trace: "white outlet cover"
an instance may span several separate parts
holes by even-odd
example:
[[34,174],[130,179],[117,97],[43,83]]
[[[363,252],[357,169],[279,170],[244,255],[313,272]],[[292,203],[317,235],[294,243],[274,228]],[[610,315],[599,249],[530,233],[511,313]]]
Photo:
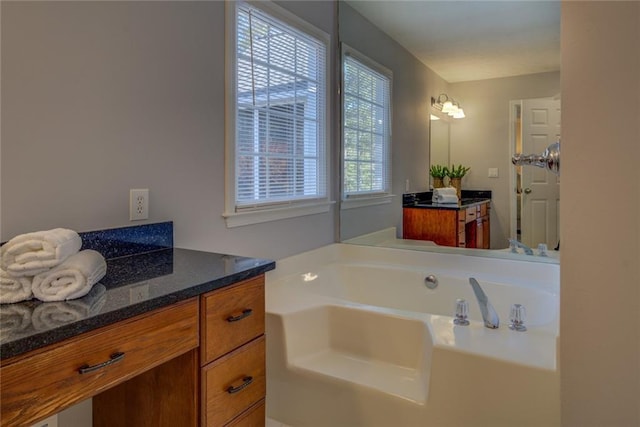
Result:
[[489,168],[488,171],[488,177],[492,178],[496,178],[499,176],[498,169],[499,168]]
[[130,189],[130,209],[129,214],[131,221],[149,219],[149,189]]

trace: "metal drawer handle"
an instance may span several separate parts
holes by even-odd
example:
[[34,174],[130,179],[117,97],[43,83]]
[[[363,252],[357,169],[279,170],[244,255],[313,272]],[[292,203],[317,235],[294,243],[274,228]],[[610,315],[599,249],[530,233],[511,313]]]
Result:
[[242,379],[243,383],[237,387],[229,386],[226,390],[229,394],[233,394],[238,392],[242,390],[252,383],[254,378],[250,376],[246,376]]
[[78,370],[79,374],[84,374],[92,372],[101,369],[119,361],[123,359],[126,353],[120,352],[116,352],[111,355],[109,360],[92,366],[86,365],[81,366]]
[[230,316],[225,319],[229,322],[235,322],[243,319],[251,315],[252,313],[252,309],[244,309],[241,314],[237,316]]

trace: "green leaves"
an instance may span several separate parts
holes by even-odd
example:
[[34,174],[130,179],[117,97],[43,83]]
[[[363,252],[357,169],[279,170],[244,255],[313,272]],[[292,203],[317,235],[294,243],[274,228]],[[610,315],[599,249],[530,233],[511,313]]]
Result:
[[448,172],[447,176],[450,178],[461,178],[466,175],[466,174],[470,169],[470,167],[465,167],[462,165],[457,165],[459,166],[452,165],[450,170],[448,170]]
[[448,175],[448,169],[446,166],[436,165],[432,165],[430,168],[429,172],[432,177],[437,178],[443,178]]
[[465,167],[462,165],[457,166],[452,164],[450,168],[446,166],[438,165],[432,165],[429,170],[430,175],[435,178],[442,178],[446,177],[453,178],[463,178],[470,169],[470,167]]

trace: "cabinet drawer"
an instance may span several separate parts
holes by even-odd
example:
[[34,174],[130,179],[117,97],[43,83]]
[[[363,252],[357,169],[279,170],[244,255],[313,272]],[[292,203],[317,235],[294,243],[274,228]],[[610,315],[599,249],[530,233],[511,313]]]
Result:
[[466,209],[466,217],[465,222],[467,223],[473,221],[477,218],[477,207],[475,206],[471,207]]
[[261,401],[252,407],[243,414],[237,418],[227,425],[227,427],[257,427],[265,425],[266,415],[266,406],[265,399],[262,399]]
[[204,426],[223,426],[252,405],[264,398],[266,391],[265,362],[265,338],[262,336],[257,339],[202,368],[202,394]]
[[37,350],[0,368],[2,383],[1,400],[2,404],[2,426],[29,425],[46,416],[70,406],[178,356],[198,346],[198,299],[190,300],[78,336],[42,351]]
[[482,217],[486,216],[488,213],[488,203],[484,203],[480,205],[480,211],[479,216]]
[[201,365],[203,366],[208,363],[251,340],[263,334],[265,329],[265,309],[264,274],[257,277],[223,289],[206,294],[202,298],[202,328]]

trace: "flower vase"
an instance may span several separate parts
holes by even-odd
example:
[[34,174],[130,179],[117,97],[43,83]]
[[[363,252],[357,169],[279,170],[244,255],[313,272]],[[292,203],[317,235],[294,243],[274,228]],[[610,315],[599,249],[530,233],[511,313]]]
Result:
[[439,177],[433,177],[433,188],[442,188],[444,187],[444,183],[443,178]]
[[455,188],[458,199],[461,200],[461,182],[462,178],[458,177],[453,177],[455,178],[450,178],[449,186],[450,184],[450,186]]

